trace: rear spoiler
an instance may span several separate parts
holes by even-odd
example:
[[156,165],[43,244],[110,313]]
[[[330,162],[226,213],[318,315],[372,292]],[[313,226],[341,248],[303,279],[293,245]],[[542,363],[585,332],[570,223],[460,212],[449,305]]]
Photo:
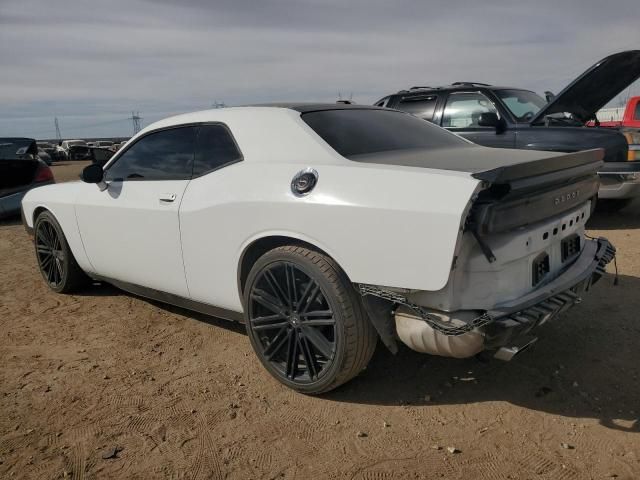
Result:
[[[546,159],[501,167],[472,174],[474,178],[487,182],[488,187],[479,194],[473,205],[465,227],[473,234],[489,262],[495,261],[495,257],[483,237],[487,235],[507,232],[554,217],[575,208],[596,196],[600,185],[597,173],[602,164],[603,150],[595,149]],[[557,168],[560,163],[562,168]]]
[[474,178],[494,184],[509,184],[513,187],[517,185],[521,187],[530,184],[540,185],[547,183],[555,183],[564,178],[574,178],[598,171],[603,166],[604,149],[591,149],[559,156],[551,157],[533,161],[507,165],[471,174]]

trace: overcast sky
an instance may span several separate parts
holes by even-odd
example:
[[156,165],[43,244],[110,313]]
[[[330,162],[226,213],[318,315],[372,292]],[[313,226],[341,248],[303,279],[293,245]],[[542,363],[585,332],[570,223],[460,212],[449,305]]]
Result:
[[[0,136],[20,135],[41,138],[54,137],[54,117],[58,116],[63,137],[131,135],[130,111],[139,111],[145,125],[171,114],[209,108],[216,100],[230,105],[274,101],[335,101],[339,94],[361,103],[371,103],[387,94],[415,85],[435,85],[464,80],[497,83],[556,92],[596,61],[613,52],[640,47],[640,0],[629,0],[429,1],[413,0],[127,0],[91,1],[81,0],[0,0]],[[636,83],[632,92],[640,92]]]

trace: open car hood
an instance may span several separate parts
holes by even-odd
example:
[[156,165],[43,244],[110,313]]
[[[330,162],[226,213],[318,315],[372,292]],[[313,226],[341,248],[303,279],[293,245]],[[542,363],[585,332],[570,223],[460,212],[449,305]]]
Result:
[[601,60],[587,70],[560,92],[556,97],[540,110],[530,123],[537,124],[544,122],[545,116],[565,112],[571,113],[575,119],[585,123],[594,117],[595,113],[632,83],[640,77],[640,50],[630,50],[611,55]]

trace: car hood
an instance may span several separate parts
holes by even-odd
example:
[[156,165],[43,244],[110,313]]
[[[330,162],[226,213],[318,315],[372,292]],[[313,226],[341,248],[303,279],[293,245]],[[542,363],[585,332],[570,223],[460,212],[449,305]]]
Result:
[[596,112],[632,83],[640,77],[640,50],[630,50],[611,55],[601,60],[587,70],[566,87],[551,101],[540,110],[530,123],[537,124],[544,122],[544,118],[549,115],[565,112],[571,113],[576,119],[584,123],[593,118]]

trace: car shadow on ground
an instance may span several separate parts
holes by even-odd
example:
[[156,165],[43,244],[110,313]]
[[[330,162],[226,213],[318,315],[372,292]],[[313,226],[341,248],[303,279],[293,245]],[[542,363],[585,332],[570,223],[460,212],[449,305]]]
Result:
[[476,358],[461,360],[424,355],[402,347],[395,357],[379,344],[372,362],[363,374],[341,388],[326,395],[327,399],[339,402],[382,405],[438,405],[469,404],[488,401],[507,402],[525,408],[573,418],[595,418],[604,426],[630,432],[640,432],[640,369],[640,350],[638,346],[640,327],[637,317],[640,306],[637,293],[640,289],[640,279],[621,275],[619,286],[613,286],[613,276],[607,274],[585,298],[582,303],[537,331],[539,341],[531,348],[507,363],[492,359],[482,361]]
[[618,211],[609,211],[605,208],[598,206],[586,225],[587,229],[606,230],[615,230],[640,228],[640,200],[636,200],[628,206]]
[[5,217],[5,218],[0,219],[0,227],[7,226],[15,226],[20,225],[22,224],[21,219],[21,218],[18,214],[18,216]]

